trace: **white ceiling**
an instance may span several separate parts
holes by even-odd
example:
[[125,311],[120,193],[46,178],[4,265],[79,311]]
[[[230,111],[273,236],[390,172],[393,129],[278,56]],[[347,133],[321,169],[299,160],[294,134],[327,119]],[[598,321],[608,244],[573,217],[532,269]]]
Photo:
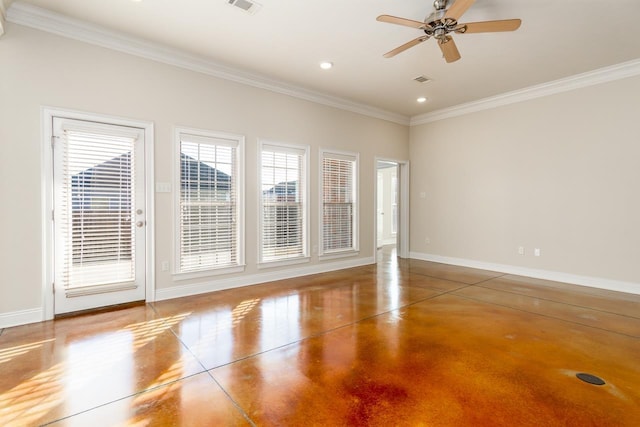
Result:
[[[448,64],[444,61],[434,40],[429,40],[390,59],[383,58],[382,54],[422,34],[420,30],[375,21],[379,14],[388,14],[421,21],[434,9],[431,0],[259,0],[263,7],[253,15],[227,4],[227,0],[47,0],[21,0],[14,3],[28,3],[66,16],[198,55],[222,64],[329,95],[410,117],[532,86],[640,58],[640,0],[479,0],[460,18],[462,22],[517,18],[523,19],[521,29],[510,33],[468,34],[454,36],[462,57],[458,62]],[[321,60],[333,61],[334,69],[323,71],[318,65]],[[418,83],[412,80],[421,74],[433,79],[428,83]],[[424,104],[416,103],[417,96],[425,96],[430,100]]]

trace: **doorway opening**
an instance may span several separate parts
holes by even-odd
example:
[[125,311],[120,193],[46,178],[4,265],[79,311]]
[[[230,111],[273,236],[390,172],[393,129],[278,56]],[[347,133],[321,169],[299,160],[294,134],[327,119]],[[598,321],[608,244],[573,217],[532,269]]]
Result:
[[408,163],[385,159],[376,159],[376,187],[375,244],[378,257],[383,253],[387,254],[392,253],[402,258],[408,258]]

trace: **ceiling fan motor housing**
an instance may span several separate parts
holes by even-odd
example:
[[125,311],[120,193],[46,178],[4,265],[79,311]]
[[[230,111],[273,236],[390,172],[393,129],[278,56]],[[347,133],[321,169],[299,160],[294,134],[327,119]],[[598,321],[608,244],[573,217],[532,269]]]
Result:
[[517,30],[521,23],[521,19],[512,19],[476,22],[459,24],[458,19],[473,5],[476,0],[434,0],[434,12],[428,15],[423,22],[387,15],[380,15],[376,20],[423,30],[425,35],[416,38],[384,54],[386,58],[392,57],[432,37],[436,39],[447,62],[453,62],[459,60],[461,56],[450,33],[462,34],[467,33],[479,33],[513,31]]
[[424,21],[425,22],[424,33],[430,36],[442,41],[446,40],[447,35],[451,32],[463,30],[459,32],[464,32],[463,26],[459,25],[455,19],[449,18],[445,18],[447,11],[447,6],[449,2],[446,0],[435,0],[433,5],[436,10],[426,17]]
[[451,32],[464,32],[464,25],[458,25],[457,21],[450,19],[442,19],[446,11],[442,10],[433,13],[425,19],[425,23],[424,32],[429,36],[438,39],[443,39]]

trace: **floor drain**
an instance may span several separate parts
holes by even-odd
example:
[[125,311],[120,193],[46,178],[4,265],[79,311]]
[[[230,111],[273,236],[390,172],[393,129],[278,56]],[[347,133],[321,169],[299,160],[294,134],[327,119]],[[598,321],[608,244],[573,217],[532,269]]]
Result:
[[597,385],[604,385],[605,381],[598,377],[594,375],[586,373],[579,373],[575,376],[579,379],[590,384]]

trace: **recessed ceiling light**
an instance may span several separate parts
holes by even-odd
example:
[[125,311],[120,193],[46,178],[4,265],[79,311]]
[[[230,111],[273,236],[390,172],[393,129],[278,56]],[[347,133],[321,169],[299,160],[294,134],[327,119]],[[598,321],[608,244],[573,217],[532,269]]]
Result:
[[325,70],[331,69],[333,67],[333,63],[328,61],[324,61],[320,63],[320,67]]
[[425,103],[427,100],[427,98],[425,97],[420,97],[415,100],[419,103]]

